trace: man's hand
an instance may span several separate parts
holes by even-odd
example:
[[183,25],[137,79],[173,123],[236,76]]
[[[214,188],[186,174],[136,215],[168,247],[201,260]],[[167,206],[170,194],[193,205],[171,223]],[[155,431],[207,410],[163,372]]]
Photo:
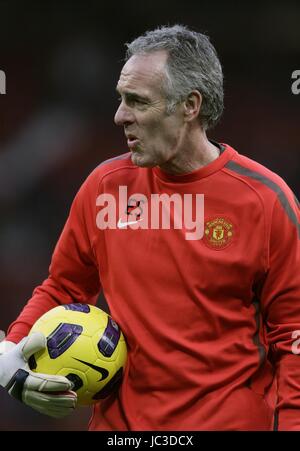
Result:
[[[0,385],[7,389],[10,395],[43,414],[53,417],[58,418],[64,417],[73,411],[76,405],[77,397],[76,393],[71,391],[72,383],[66,378],[62,376],[55,376],[31,372],[28,363],[29,358],[35,353],[46,347],[46,339],[44,335],[40,333],[35,333],[24,338],[20,343],[14,346],[7,346],[7,350],[0,357]],[[2,341],[1,346],[5,345]]]

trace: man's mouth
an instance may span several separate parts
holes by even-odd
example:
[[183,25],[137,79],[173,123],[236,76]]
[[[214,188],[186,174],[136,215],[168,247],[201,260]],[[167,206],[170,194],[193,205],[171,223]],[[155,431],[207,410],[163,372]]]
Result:
[[127,143],[129,148],[133,148],[137,146],[139,142],[139,140],[137,139],[133,140],[129,140],[128,138]]
[[139,140],[135,135],[129,134],[127,136],[127,144],[129,148],[133,148],[136,147],[139,142]]

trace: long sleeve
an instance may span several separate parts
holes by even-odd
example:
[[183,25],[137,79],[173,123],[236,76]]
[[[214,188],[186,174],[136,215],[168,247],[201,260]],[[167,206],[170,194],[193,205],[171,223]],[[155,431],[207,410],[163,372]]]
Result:
[[286,197],[277,198],[274,207],[270,235],[269,258],[269,268],[262,292],[262,302],[265,312],[265,319],[267,327],[267,335],[276,372],[277,384],[277,401],[275,421],[279,430],[300,430],[300,354],[300,345],[298,350],[296,338],[300,336],[300,214],[297,201],[289,191]]
[[52,308],[58,305],[76,302],[95,304],[100,290],[99,272],[93,250],[93,236],[97,182],[91,173],[78,192],[72,204],[69,216],[54,251],[50,265],[48,278],[39,286],[35,288],[32,296],[16,320],[9,326],[7,340],[17,342],[28,333],[31,327],[39,317]]

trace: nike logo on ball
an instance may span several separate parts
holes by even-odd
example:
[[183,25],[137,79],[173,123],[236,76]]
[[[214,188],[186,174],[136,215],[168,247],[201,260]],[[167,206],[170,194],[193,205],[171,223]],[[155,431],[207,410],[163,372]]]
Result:
[[74,359],[88,366],[101,374],[102,378],[98,380],[100,381],[106,379],[108,377],[109,373],[105,368],[97,366],[88,362],[86,362],[82,360],[75,358]]

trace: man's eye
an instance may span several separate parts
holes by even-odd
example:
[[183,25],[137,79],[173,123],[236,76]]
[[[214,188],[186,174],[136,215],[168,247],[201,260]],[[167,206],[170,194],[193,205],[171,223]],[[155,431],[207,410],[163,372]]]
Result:
[[141,105],[145,105],[148,103],[140,99],[133,99],[130,101],[134,104]]
[[138,99],[134,98],[131,98],[127,99],[127,102],[131,104],[140,103],[140,101]]
[[[147,102],[143,101],[142,99],[134,98],[125,98],[125,103],[128,105],[136,105],[134,104],[142,105],[146,105]],[[118,97],[118,101],[121,102],[123,101],[122,97]]]

